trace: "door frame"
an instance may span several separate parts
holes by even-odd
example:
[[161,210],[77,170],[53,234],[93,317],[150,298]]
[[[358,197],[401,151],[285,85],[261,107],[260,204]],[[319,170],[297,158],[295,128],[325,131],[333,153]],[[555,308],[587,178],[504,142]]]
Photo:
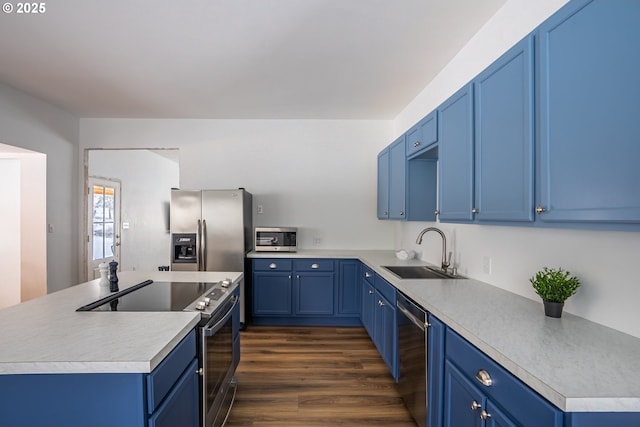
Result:
[[[121,181],[117,179],[92,176],[87,176],[86,181],[86,190],[84,194],[85,207],[83,240],[84,260],[83,267],[86,282],[95,278],[88,272],[93,260],[89,255],[89,249],[93,243],[92,234],[92,227],[93,221],[88,217],[92,211],[93,201],[91,197],[92,192],[91,186],[95,184],[102,184],[106,186],[112,185],[118,188],[115,195],[114,234],[114,240],[113,257],[109,257],[121,262],[121,210],[121,197],[122,185]],[[118,270],[121,270],[119,265]]]

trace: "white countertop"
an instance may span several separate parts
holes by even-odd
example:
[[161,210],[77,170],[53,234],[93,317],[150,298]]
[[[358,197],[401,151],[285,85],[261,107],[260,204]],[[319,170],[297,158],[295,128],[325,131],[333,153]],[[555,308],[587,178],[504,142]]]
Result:
[[[20,304],[0,310],[0,374],[65,373],[150,373],[196,325],[201,314],[193,312],[75,312],[77,308],[110,294],[107,288],[103,288],[98,285],[99,280],[93,280]],[[148,279],[159,281],[200,282],[216,282],[228,278],[232,279],[235,285],[243,276],[240,272],[139,272],[118,272],[120,290],[124,289]]]
[[400,279],[382,267],[394,265],[426,265],[420,260],[400,261],[392,251],[351,251],[305,250],[294,253],[250,253],[251,258],[348,258],[359,259],[402,292],[421,305],[525,383],[559,408],[568,412],[640,412],[640,339],[565,312],[561,319],[547,318],[540,303],[473,279],[442,280],[438,279]]

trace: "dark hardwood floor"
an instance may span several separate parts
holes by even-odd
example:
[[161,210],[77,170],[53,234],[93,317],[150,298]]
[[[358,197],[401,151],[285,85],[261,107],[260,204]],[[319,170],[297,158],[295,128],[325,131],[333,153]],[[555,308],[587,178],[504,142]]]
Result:
[[364,328],[308,327],[268,327],[251,325],[241,333],[241,361],[237,371],[238,389],[234,405],[226,427],[318,427],[339,426],[358,427],[362,426],[407,427],[417,427],[397,393],[394,381]]

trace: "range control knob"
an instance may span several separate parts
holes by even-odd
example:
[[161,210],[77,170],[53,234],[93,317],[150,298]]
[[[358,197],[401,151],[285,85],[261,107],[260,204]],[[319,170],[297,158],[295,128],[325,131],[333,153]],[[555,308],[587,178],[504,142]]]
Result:
[[195,309],[200,311],[204,310],[206,306],[204,301],[198,301],[195,306]]
[[231,283],[231,281],[230,279],[226,279],[222,281],[221,280],[221,285],[223,288],[227,288]]
[[212,300],[208,297],[205,297],[203,301],[205,306],[209,306],[211,301]]

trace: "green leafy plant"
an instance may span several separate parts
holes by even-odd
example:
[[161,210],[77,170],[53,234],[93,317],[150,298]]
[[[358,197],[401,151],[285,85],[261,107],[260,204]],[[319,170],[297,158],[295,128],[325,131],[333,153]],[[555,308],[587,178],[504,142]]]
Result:
[[576,277],[570,275],[570,272],[566,271],[561,268],[555,269],[544,267],[542,271],[537,272],[535,276],[529,279],[536,292],[544,301],[562,303],[571,296],[575,294],[580,284],[580,280]]

